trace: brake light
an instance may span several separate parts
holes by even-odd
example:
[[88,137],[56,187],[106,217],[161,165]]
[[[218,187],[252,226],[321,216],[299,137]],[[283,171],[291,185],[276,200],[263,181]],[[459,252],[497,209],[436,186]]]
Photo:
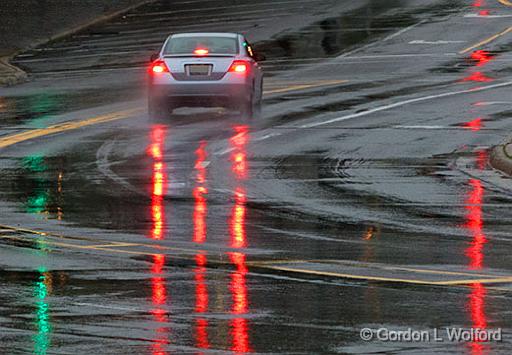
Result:
[[194,54],[200,56],[204,56],[208,54],[209,53],[208,49],[199,48],[194,51]]
[[233,72],[243,74],[247,72],[248,72],[249,68],[248,63],[244,61],[239,61],[237,60],[233,62],[229,70],[229,72]]
[[163,60],[158,60],[154,62],[153,61],[151,68],[151,72],[155,74],[168,73],[169,71],[168,67],[167,66]]

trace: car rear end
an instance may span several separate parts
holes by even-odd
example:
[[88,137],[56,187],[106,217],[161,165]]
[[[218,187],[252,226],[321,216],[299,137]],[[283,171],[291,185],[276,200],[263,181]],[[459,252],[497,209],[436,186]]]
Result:
[[252,101],[254,77],[251,71],[251,58],[246,55],[243,49],[244,43],[240,35],[234,34],[212,34],[184,34],[171,36],[164,45],[158,57],[152,64],[150,71],[150,87],[149,98],[153,105],[165,105],[169,108],[174,108],[180,106],[222,106],[231,107]]

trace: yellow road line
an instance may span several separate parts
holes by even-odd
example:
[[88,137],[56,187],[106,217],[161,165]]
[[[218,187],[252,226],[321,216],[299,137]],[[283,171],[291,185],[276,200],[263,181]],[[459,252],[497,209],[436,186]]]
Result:
[[[178,251],[192,253],[204,252],[204,250],[196,249],[191,249],[172,247],[168,247],[156,244],[140,243],[129,243],[110,241],[104,241],[108,244],[86,246],[89,248],[105,248],[129,246],[134,246],[152,248],[160,250],[165,250]],[[47,232],[43,232],[22,228],[13,227],[4,225],[0,225],[0,228],[3,228],[22,233],[31,234],[40,236],[57,238],[67,240],[77,240],[82,241],[97,242],[98,240],[92,238],[82,237],[74,237],[61,235]],[[26,236],[14,236],[0,235],[0,238],[9,239],[14,239],[26,241],[35,239],[34,237]],[[86,247],[74,244],[56,242],[48,240],[45,240],[46,243],[54,245],[76,246],[75,247],[85,248]]]
[[45,244],[56,246],[86,250],[95,250],[108,252],[123,253],[129,254],[146,255],[155,255],[160,253],[141,252],[135,252],[127,251],[120,249],[115,249],[119,246],[109,244],[101,245],[85,245],[85,246],[67,243],[49,241],[45,241]]
[[[489,275],[484,275],[488,278],[480,279],[470,279],[442,281],[430,281],[417,279],[397,278],[350,274],[322,271],[277,266],[273,266],[267,262],[256,262],[252,263],[247,263],[249,267],[260,267],[266,269],[296,273],[323,276],[370,281],[392,282],[423,285],[442,286],[464,286],[477,283],[485,284],[508,283],[512,283],[512,277],[493,277]],[[137,246],[155,247],[159,248],[161,246],[135,243],[130,243],[112,242],[108,244],[90,245],[81,245],[45,240],[44,242],[49,245],[85,250],[95,250],[105,252],[112,252],[120,254],[139,255],[153,256],[159,254],[158,252],[149,252],[117,249],[120,247]],[[0,238],[13,240],[26,241],[30,238],[20,236],[4,235],[0,235]],[[160,249],[180,251],[189,251],[194,253],[205,252],[200,250],[190,250],[178,248],[164,247]],[[219,260],[216,264],[230,264]],[[451,274],[451,272],[446,272],[446,274]],[[474,276],[469,274],[465,276]],[[294,263],[293,259],[290,263]],[[184,256],[179,257],[184,259]]]
[[[66,243],[50,241],[45,240],[44,243],[50,245],[68,247],[76,248],[81,249],[96,249],[100,250],[104,248],[116,247],[129,246],[133,246],[137,244],[125,243],[113,243],[109,244],[91,245],[81,245]],[[0,238],[4,239],[15,240],[26,242],[30,240],[21,236],[4,235],[0,235]]]
[[414,268],[402,267],[396,266],[398,267],[384,265],[383,269],[391,269],[396,271],[400,271],[400,270],[417,273],[434,274],[446,275],[463,276],[477,276],[481,277],[492,278],[493,276],[494,275],[485,274],[481,274],[464,272],[448,271],[440,270],[424,269]]
[[491,42],[497,39],[498,38],[503,36],[511,32],[512,32],[512,27],[509,27],[503,31],[496,34],[483,40],[480,42],[459,52],[459,54],[464,54],[472,50],[482,46]]
[[497,278],[475,279],[464,280],[442,281],[437,284],[444,285],[464,285],[478,283],[484,284],[495,283],[508,283],[512,282],[512,277],[495,277]]
[[93,245],[87,246],[90,248],[102,248],[121,247],[138,246],[141,244],[135,243],[110,243],[112,244],[107,244]]
[[[92,249],[101,250],[105,248],[116,247],[118,247],[118,245],[107,244],[95,245],[81,245],[66,243],[59,242],[47,241],[45,239],[44,243],[47,244],[55,246],[59,246],[64,247],[82,249]],[[120,245],[123,246],[125,245]]]
[[[463,272],[447,271],[441,270],[423,269],[403,267],[398,266],[378,265],[383,267],[382,268],[374,267],[374,268],[383,270],[388,269],[395,271],[404,271],[416,273],[447,275],[460,276],[493,278],[493,275],[486,274],[482,274]],[[363,268],[367,265],[361,264],[354,264],[348,263],[338,260],[331,260],[325,259],[323,260],[280,260],[258,261],[253,262],[248,264],[255,266],[262,266],[271,265],[286,264],[309,263],[335,263],[341,265]]]
[[141,113],[141,109],[133,109],[129,110],[121,111],[99,116],[89,119],[73,122],[66,122],[45,128],[32,130],[24,132],[1,138],[0,139],[0,148],[4,148],[24,141],[61,132],[72,130],[92,125],[114,121],[126,118],[137,113]]
[[346,80],[333,80],[329,81],[325,81],[311,84],[306,84],[294,85],[284,88],[268,90],[264,91],[263,94],[265,95],[288,92],[320,87],[334,85],[346,83],[349,82]]
[[508,0],[497,0],[502,4],[507,6],[511,6],[512,8],[512,2],[511,2]]
[[[295,273],[310,274],[322,276],[329,276],[343,278],[357,279],[371,281],[380,281],[429,285],[442,285],[444,284],[437,282],[432,282],[421,280],[405,279],[367,276],[360,275],[325,272],[311,270],[290,268],[282,267],[266,266],[261,265],[261,267],[281,271],[286,271]],[[139,255],[155,255],[159,253],[150,253],[146,252],[117,249],[117,245],[110,244],[94,245],[79,245],[45,240],[45,244],[56,246],[78,249],[85,250],[94,250],[106,252],[106,251],[120,254]],[[19,236],[14,236],[0,235],[0,238],[15,240],[27,241],[27,239]],[[463,285],[469,283],[481,282],[479,281],[471,281],[471,282],[452,284],[446,282],[444,285]],[[248,266],[258,266],[255,264],[248,264]]]
[[298,273],[308,274],[320,276],[328,276],[340,278],[355,279],[371,281],[379,281],[392,282],[413,284],[434,285],[440,285],[439,282],[420,280],[409,279],[393,278],[372,276],[362,275],[349,274],[330,272],[302,269],[289,268],[285,267],[271,266],[267,266],[266,268],[275,270],[280,271],[285,271],[289,272]]
[[512,277],[497,278],[477,279],[456,280],[448,281],[431,281],[416,279],[396,278],[373,276],[341,273],[321,271],[274,266],[266,266],[266,268],[281,271],[285,271],[295,273],[300,273],[321,276],[328,276],[340,278],[354,279],[370,281],[377,281],[392,282],[412,284],[417,284],[441,286],[460,286],[477,283],[487,284],[490,283],[507,283],[512,282]]
[[251,265],[258,266],[264,265],[281,264],[289,264],[300,263],[304,263],[313,262],[310,260],[292,260],[280,259],[282,260],[278,260],[258,261],[250,262],[246,263]]
[[[80,245],[68,243],[58,242],[53,241],[49,240],[44,240],[44,243],[47,245],[78,249],[87,250],[110,251],[110,252],[130,254],[141,255],[154,255],[160,253],[154,253],[138,251],[132,251],[117,249],[117,247],[130,246],[144,246],[143,244],[129,243],[117,243],[94,245]],[[28,238],[19,236],[5,235],[0,235],[0,239],[6,239],[24,241],[32,241]],[[178,248],[165,248],[172,250],[182,250]],[[203,251],[193,251],[196,253]]]
[[26,228],[23,228],[5,225],[0,225],[0,229],[1,228],[14,232],[30,234],[39,235],[45,237],[52,237],[61,239],[74,240],[88,241],[95,242],[98,240],[96,239],[85,237],[74,237],[57,234],[55,233],[38,231]]
[[[140,114],[144,112],[142,109],[132,109],[128,110],[122,111],[107,114],[80,121],[70,121],[40,129],[36,129],[0,138],[0,149],[5,148],[18,143],[36,138],[89,126],[97,124],[110,122],[127,118],[136,114]],[[346,83],[346,80],[333,80],[329,81],[324,81],[311,84],[296,85],[285,88],[264,91],[264,94],[280,93],[300,90],[305,89]]]
[[487,286],[486,285],[486,290],[498,291],[511,292],[512,290],[512,289],[504,287]]

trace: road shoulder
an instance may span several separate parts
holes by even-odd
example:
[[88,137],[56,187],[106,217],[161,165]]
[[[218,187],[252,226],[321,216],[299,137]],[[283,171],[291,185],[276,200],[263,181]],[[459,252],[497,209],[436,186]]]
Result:
[[499,170],[509,175],[512,175],[512,140],[510,140],[503,144],[497,146],[493,148],[490,156],[490,160],[491,166],[495,169]]
[[[123,14],[139,7],[155,1],[156,0],[141,0],[119,9],[114,9],[107,13],[100,13],[95,17],[84,23],[77,23],[76,25],[64,30],[57,30],[46,38],[42,39],[36,39],[30,42],[21,49],[13,51],[5,55],[0,57],[0,86],[11,86],[28,80],[28,74],[20,68],[10,63],[13,58],[24,51],[41,46],[47,43],[61,39],[83,30],[96,24],[110,20]],[[70,11],[62,11],[61,13],[69,16]]]
[[0,59],[0,86],[10,86],[27,80],[27,73],[15,66],[9,63],[10,57],[4,57]]

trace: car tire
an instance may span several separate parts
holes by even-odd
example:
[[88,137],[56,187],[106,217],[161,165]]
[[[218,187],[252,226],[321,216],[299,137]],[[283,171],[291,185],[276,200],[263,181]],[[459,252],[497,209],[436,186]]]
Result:
[[162,100],[157,99],[155,98],[149,97],[148,102],[148,113],[149,117],[152,122],[160,122],[165,119],[166,119],[169,114],[169,105]]
[[262,110],[262,100],[260,99],[258,100],[257,100],[253,107],[253,113],[252,118],[255,119],[259,119],[261,118]]
[[254,114],[254,107],[253,98],[251,97],[250,99],[242,103],[240,107],[240,112],[241,118],[245,120],[251,120]]

